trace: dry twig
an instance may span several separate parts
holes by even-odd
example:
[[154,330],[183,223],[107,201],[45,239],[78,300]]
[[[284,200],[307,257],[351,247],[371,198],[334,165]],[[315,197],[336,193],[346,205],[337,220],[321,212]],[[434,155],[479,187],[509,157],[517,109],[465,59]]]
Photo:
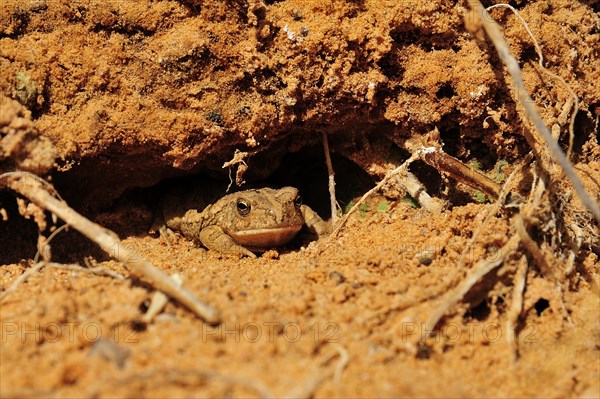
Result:
[[244,160],[249,156],[249,152],[244,152],[237,149],[236,148],[233,158],[223,164],[222,168],[228,168],[229,174],[229,178],[230,182],[226,190],[228,192],[233,184],[232,171],[232,167],[237,166],[236,177],[235,181],[237,186],[242,186],[245,182],[242,178],[248,169],[248,165]]
[[314,392],[322,382],[329,378],[333,375],[334,379],[334,382],[338,383],[340,381],[343,370],[347,365],[349,361],[349,355],[346,349],[342,345],[334,343],[332,345],[336,351],[327,355],[321,363],[327,363],[337,356],[339,356],[339,359],[334,371],[324,372],[319,369],[309,378],[302,384],[300,384],[293,390],[282,397],[293,399],[300,398],[310,398],[314,396]]
[[501,189],[500,185],[490,179],[482,173],[462,163],[462,162],[446,153],[442,150],[439,132],[436,128],[425,137],[426,145],[429,151],[420,151],[420,158],[426,163],[440,171],[448,174],[456,180],[488,195],[495,199],[499,197]]
[[575,120],[579,107],[579,98],[570,86],[563,78],[547,69],[543,64],[544,60],[543,54],[537,40],[526,22],[515,8],[508,4],[496,4],[486,8],[488,11],[495,8],[504,7],[509,9],[516,15],[523,25],[533,42],[538,56],[538,62],[539,66],[544,73],[554,79],[559,81],[569,93],[574,103],[574,108],[571,114],[569,129],[569,146],[567,152],[567,158],[570,159],[574,140],[574,128]]
[[337,204],[335,188],[335,175],[332,164],[329,145],[327,133],[323,132],[322,135],[322,140],[325,156],[326,164],[328,172],[328,187],[330,196],[331,218],[331,223],[333,228],[336,228],[338,218],[337,213]]
[[79,265],[75,264],[65,264],[50,262],[46,264],[48,267],[52,267],[57,269],[61,269],[78,272],[87,273],[93,274],[99,276],[105,276],[117,279],[118,280],[123,280],[127,279],[124,276],[109,269],[98,266],[96,267],[83,267]]
[[[552,137],[551,133],[544,123],[533,100],[525,88],[521,70],[517,61],[511,54],[507,43],[504,38],[501,30],[482,5],[479,0],[468,0],[469,5],[479,20],[496,49],[499,56],[505,65],[517,89],[517,99],[529,119],[535,127],[535,131],[524,136],[533,150],[540,165],[544,165],[547,153],[559,164],[570,181],[585,207],[590,211],[598,223],[600,223],[600,207],[587,193],[578,175],[558,144]],[[542,138],[541,142],[539,137],[532,135],[536,132]]]
[[516,331],[518,319],[522,311],[523,303],[523,296],[525,287],[525,283],[528,269],[528,262],[526,257],[522,255],[514,278],[514,282],[511,305],[508,311],[506,323],[506,334],[507,342],[511,351],[511,362],[514,363],[518,357],[518,343],[516,339]]
[[0,294],[0,300],[2,300],[11,293],[15,291],[18,287],[18,286],[24,282],[32,275],[43,268],[47,264],[44,260],[35,264],[24,272],[18,277],[12,283],[5,291]]
[[443,209],[445,205],[444,201],[440,199],[431,197],[426,191],[424,186],[419,181],[415,175],[408,171],[406,171],[401,175],[399,174],[395,175],[396,182],[427,211],[434,214],[440,213]]
[[518,234],[514,234],[490,259],[484,259],[476,263],[472,270],[470,270],[465,278],[454,288],[447,293],[442,299],[440,304],[430,315],[426,323],[426,331],[433,331],[441,318],[445,315],[448,310],[461,300],[470,289],[482,278],[504,262],[507,257],[515,251],[519,247],[520,238]]
[[29,174],[17,173],[5,173],[0,176],[0,186],[6,186],[24,196],[37,205],[57,215],[68,224],[96,243],[106,252],[128,266],[134,274],[146,278],[154,287],[180,302],[197,315],[210,323],[216,323],[220,320],[219,312],[213,307],[201,301],[193,294],[184,288],[179,288],[174,281],[144,258],[123,244],[115,233],[87,219],[72,209],[63,201],[58,200],[45,189],[44,185],[35,178],[28,178]]
[[330,236],[331,238],[335,238],[338,234],[344,225],[347,221],[350,215],[358,209],[364,202],[368,197],[377,191],[393,177],[402,172],[406,170],[409,165],[414,161],[419,158],[420,154],[420,150],[416,150],[412,155],[409,159],[408,159],[401,165],[386,174],[386,176],[374,187],[363,195],[354,205],[342,218]]

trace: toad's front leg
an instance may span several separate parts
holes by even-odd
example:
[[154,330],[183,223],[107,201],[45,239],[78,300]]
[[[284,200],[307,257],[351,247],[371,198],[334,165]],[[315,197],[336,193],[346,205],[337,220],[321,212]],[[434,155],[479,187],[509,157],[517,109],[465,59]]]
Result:
[[330,224],[322,219],[319,215],[308,206],[306,205],[301,205],[301,210],[305,223],[307,227],[312,233],[316,234],[320,237],[327,234],[331,232]]
[[199,238],[203,245],[209,249],[221,252],[227,254],[236,254],[245,255],[254,258],[258,257],[255,254],[246,248],[238,244],[220,227],[215,225],[211,225],[204,228],[200,231]]

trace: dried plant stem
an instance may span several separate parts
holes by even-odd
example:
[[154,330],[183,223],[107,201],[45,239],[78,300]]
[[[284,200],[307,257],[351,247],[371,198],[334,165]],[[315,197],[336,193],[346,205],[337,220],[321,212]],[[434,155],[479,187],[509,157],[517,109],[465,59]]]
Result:
[[556,277],[545,258],[541,250],[535,241],[531,237],[527,231],[522,215],[517,213],[513,219],[513,224],[521,240],[526,251],[531,255],[535,262],[539,267],[545,277],[549,278],[553,281],[557,281]]
[[429,212],[436,214],[441,212],[445,205],[443,200],[436,198],[432,198],[426,191],[424,186],[419,181],[416,176],[408,171],[406,171],[401,175],[395,175],[396,182],[413,198],[425,209]]
[[465,278],[456,287],[451,290],[443,297],[439,306],[435,308],[426,322],[427,331],[432,331],[447,311],[458,302],[463,299],[464,295],[484,276],[503,263],[508,256],[518,248],[520,237],[518,234],[514,234],[494,255],[491,259],[485,259],[476,263],[472,270],[470,270]]
[[109,269],[98,266],[96,267],[83,267],[79,265],[75,264],[64,264],[51,262],[46,264],[49,267],[85,273],[88,273],[100,276],[106,276],[114,278],[118,280],[125,280],[124,276]]
[[475,15],[479,17],[484,29],[497,50],[499,56],[507,68],[517,90],[517,99],[545,144],[545,147],[536,136],[526,134],[525,137],[533,150],[538,160],[543,166],[548,150],[550,155],[562,168],[565,174],[570,181],[585,207],[591,212],[596,220],[600,223],[600,207],[587,193],[574,169],[558,144],[552,137],[551,133],[544,123],[533,100],[525,89],[524,83],[521,71],[517,61],[510,53],[508,46],[498,25],[491,17],[482,5],[479,0],[467,0]]
[[344,369],[347,365],[349,361],[349,355],[346,349],[342,345],[335,343],[330,344],[334,347],[335,351],[327,356],[323,362],[328,362],[337,356],[340,356],[334,371],[324,372],[319,369],[309,378],[302,384],[298,384],[292,391],[282,397],[291,399],[302,398],[311,398],[314,396],[314,392],[322,382],[329,378],[333,375],[334,379],[334,382],[339,383],[341,379],[341,375]]
[[522,311],[523,303],[523,297],[528,267],[527,257],[522,256],[519,263],[514,279],[514,283],[512,297],[512,301],[507,315],[506,328],[506,337],[511,353],[511,363],[514,363],[518,357],[518,343],[516,339],[516,330],[518,319]]
[[0,301],[2,300],[11,293],[15,291],[19,286],[21,284],[27,280],[30,276],[41,270],[46,264],[45,260],[40,262],[35,264],[24,272],[18,277],[12,283],[5,291],[0,294]]
[[499,198],[502,186],[490,179],[482,173],[464,164],[459,160],[444,152],[441,147],[441,141],[439,137],[439,132],[436,128],[426,136],[428,151],[420,151],[420,158],[426,163],[435,168],[439,171],[447,174],[454,179],[486,194],[495,199]]
[[358,209],[370,195],[379,190],[390,179],[401,172],[407,169],[407,168],[412,162],[420,157],[420,151],[415,151],[410,158],[406,160],[403,164],[392,170],[388,172],[384,178],[374,187],[363,195],[354,205],[342,218],[338,224],[335,228],[330,236],[331,238],[335,238],[342,228],[347,221],[350,215]]
[[322,139],[325,157],[326,164],[328,172],[328,186],[330,197],[331,217],[331,221],[332,229],[336,227],[338,218],[337,213],[337,201],[336,199],[334,171],[332,164],[329,145],[327,133],[323,132],[322,135]]
[[558,80],[569,93],[573,100],[574,104],[574,108],[571,114],[569,129],[569,146],[567,152],[567,158],[570,159],[574,140],[574,130],[575,118],[579,109],[579,98],[570,86],[563,78],[547,69],[543,64],[544,60],[543,54],[537,40],[526,22],[515,8],[507,4],[502,3],[493,5],[487,8],[488,11],[495,8],[504,7],[509,9],[516,15],[523,25],[533,42],[538,56],[538,64],[542,71],[553,79]]
[[[471,238],[471,242],[476,243],[484,230],[484,226],[488,226],[490,218],[498,212],[505,203],[509,192],[509,188],[516,176],[523,166],[528,164],[531,159],[531,154],[528,154],[520,166],[515,168],[508,177],[502,187],[496,201],[492,204],[486,207],[482,212],[481,221],[477,223],[478,225]],[[465,267],[465,260],[467,255],[471,250],[470,246],[466,246],[461,253],[461,255],[458,264],[458,269],[461,270]]]
[[34,178],[28,178],[28,175],[7,173],[0,176],[0,186],[4,185],[24,196],[37,205],[55,214],[101,247],[106,252],[129,267],[134,274],[146,278],[154,287],[180,302],[200,317],[210,323],[215,323],[219,321],[219,312],[213,307],[201,301],[192,293],[184,288],[178,286],[174,281],[144,258],[124,245],[115,233],[87,219],[68,206],[65,202],[58,200],[45,189],[43,185]]

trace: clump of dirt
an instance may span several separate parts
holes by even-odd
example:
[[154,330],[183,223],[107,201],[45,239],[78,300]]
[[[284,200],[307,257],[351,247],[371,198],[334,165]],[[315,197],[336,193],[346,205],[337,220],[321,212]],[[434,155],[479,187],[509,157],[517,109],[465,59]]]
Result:
[[[7,0],[0,10],[0,172],[26,170],[49,177],[66,200],[97,221],[114,228],[128,245],[168,273],[181,273],[186,287],[222,311],[223,323],[211,327],[172,302],[152,324],[139,322],[151,295],[143,280],[122,280],[131,272],[97,252],[79,233],[60,233],[51,244],[54,260],[110,270],[109,277],[53,265],[31,276],[1,302],[0,395],[5,396],[337,396],[533,396],[600,397],[598,353],[600,335],[599,312],[600,233],[566,183],[550,189],[565,195],[555,200],[528,231],[533,242],[540,242],[553,279],[523,247],[472,289],[432,330],[423,322],[479,259],[490,257],[504,245],[514,226],[510,208],[486,215],[492,208],[485,196],[445,178],[422,162],[410,166],[431,194],[448,202],[442,214],[429,214],[392,187],[358,208],[337,239],[310,244],[303,238],[254,260],[223,256],[192,245],[182,238],[169,245],[146,233],[152,221],[152,201],[164,179],[184,176],[183,184],[196,183],[198,173],[226,181],[242,165],[248,168],[239,181],[301,186],[311,207],[327,210],[326,172],[320,145],[323,132],[329,135],[342,205],[347,211],[358,195],[408,157],[413,144],[438,127],[446,152],[501,183],[514,171],[521,185],[514,190],[526,195],[537,178],[518,164],[531,150],[522,134],[531,128],[514,101],[513,88],[492,45],[465,29],[475,18],[463,2],[287,1],[230,0],[101,2]],[[594,2],[556,1],[515,2],[544,51],[545,67],[562,77],[580,98],[573,159],[588,191],[598,198],[600,175],[598,122],[600,105],[599,21]],[[566,147],[572,101],[567,90],[540,71],[534,46],[519,20],[506,9],[492,10],[522,68],[527,87],[560,144]],[[20,218],[11,192],[0,192],[0,286],[5,290],[30,267],[36,250],[37,226]],[[516,274],[523,257],[529,259],[522,307],[515,326],[519,359],[507,338]],[[238,152],[247,153],[231,170],[221,167]]]
[[37,175],[44,175],[53,168],[57,152],[48,138],[41,135],[35,128],[29,111],[16,101],[3,96],[0,99],[0,107],[2,111],[0,115],[0,157],[0,172],[4,172],[17,170],[30,172]]

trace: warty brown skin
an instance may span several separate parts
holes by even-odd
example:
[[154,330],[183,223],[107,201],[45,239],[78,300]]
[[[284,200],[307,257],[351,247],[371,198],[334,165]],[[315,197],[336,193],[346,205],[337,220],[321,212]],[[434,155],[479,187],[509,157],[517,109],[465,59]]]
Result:
[[211,204],[207,204],[200,191],[187,194],[180,190],[170,193],[163,202],[162,210],[165,227],[179,231],[187,238],[200,243],[207,248],[228,254],[240,254],[256,258],[255,252],[260,252],[287,244],[306,225],[311,232],[320,236],[329,232],[328,224],[323,220],[309,207],[301,203],[298,191],[295,187],[286,187],[279,189],[265,188],[246,190],[226,195]]

